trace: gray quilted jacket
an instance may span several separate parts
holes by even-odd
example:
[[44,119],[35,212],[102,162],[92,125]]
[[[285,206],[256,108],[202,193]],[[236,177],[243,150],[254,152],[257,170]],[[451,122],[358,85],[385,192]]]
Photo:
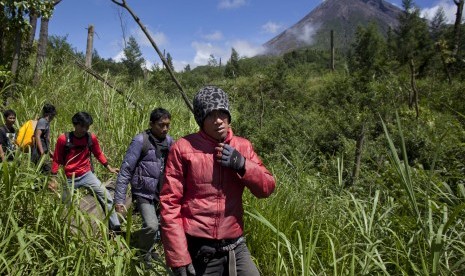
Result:
[[[127,188],[129,183],[131,183],[131,191],[133,195],[143,197],[150,200],[159,201],[159,192],[158,183],[163,174],[164,161],[162,157],[158,158],[157,159],[155,147],[150,143],[145,156],[140,156],[143,155],[144,134],[140,133],[133,138],[126,153],[119,172],[116,183],[116,188],[114,196],[114,200],[115,204],[124,204],[126,197]],[[170,148],[173,142],[172,136],[167,135],[168,148]]]

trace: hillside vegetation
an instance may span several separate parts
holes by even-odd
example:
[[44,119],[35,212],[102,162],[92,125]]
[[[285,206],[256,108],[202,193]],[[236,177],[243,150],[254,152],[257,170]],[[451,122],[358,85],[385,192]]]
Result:
[[[435,49],[433,32],[417,15],[405,13],[398,30],[386,41],[372,25],[359,29],[349,55],[337,57],[335,71],[328,70],[329,53],[306,48],[277,57],[240,58],[233,48],[228,64],[220,66],[213,57],[208,65],[175,73],[190,98],[204,85],[213,83],[229,93],[232,106],[232,125],[236,134],[251,139],[258,153],[277,180],[277,189],[269,199],[258,200],[249,193],[244,195],[247,244],[262,275],[463,275],[465,271],[465,189],[464,185],[465,99],[463,44],[456,55]],[[33,86],[34,67],[24,65],[16,81],[16,89],[10,94],[10,74],[2,74],[2,94],[8,107],[17,111],[18,125],[37,116],[44,102],[53,103],[59,114],[52,122],[52,142],[62,132],[72,130],[71,116],[78,111],[88,111],[95,118],[91,130],[98,136],[111,166],[119,166],[131,138],[148,126],[149,112],[156,107],[164,107],[172,113],[171,135],[176,139],[199,129],[164,68],[157,67],[145,73],[136,65],[141,61],[137,43],[126,49],[126,60],[120,64],[94,55],[93,68],[122,91],[123,96],[77,67],[74,61],[82,59],[82,54],[74,53],[65,38],[51,37],[47,59],[40,71],[40,81]],[[47,180],[29,160],[29,155],[18,151],[14,162],[2,164],[0,175],[0,275],[167,275],[163,261],[147,267],[136,250],[130,246],[129,235],[110,238],[106,223],[79,210],[61,203],[60,194],[47,191]],[[436,41],[452,43],[453,27],[444,27]],[[123,226],[128,233],[140,226],[138,218],[129,216]],[[97,165],[96,173],[103,181],[114,178]]]

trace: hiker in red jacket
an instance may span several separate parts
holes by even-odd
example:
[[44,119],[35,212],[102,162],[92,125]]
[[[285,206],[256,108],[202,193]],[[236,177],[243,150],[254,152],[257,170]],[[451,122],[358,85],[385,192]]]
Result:
[[72,121],[74,128],[73,132],[61,134],[57,140],[53,157],[52,170],[51,168],[52,175],[56,175],[60,166],[64,166],[64,171],[66,175],[68,186],[64,189],[63,198],[63,202],[69,202],[73,190],[82,187],[92,190],[95,194],[105,213],[112,209],[109,219],[110,229],[116,232],[121,232],[120,225],[116,212],[112,211],[113,205],[113,198],[98,178],[94,175],[91,158],[92,153],[100,163],[111,172],[116,174],[119,170],[109,165],[105,156],[101,150],[97,137],[88,131],[93,122],[91,115],[86,112],[78,112],[72,117]]
[[200,90],[194,98],[194,116],[200,128],[199,132],[185,136],[174,143],[169,153],[165,173],[165,182],[160,193],[162,238],[167,264],[176,275],[259,275],[258,269],[253,262],[243,236],[243,214],[242,195],[245,188],[249,189],[257,198],[269,197],[275,188],[275,180],[254,151],[251,142],[246,139],[234,135],[230,126],[231,118],[227,94],[222,90],[213,86],[207,86]]

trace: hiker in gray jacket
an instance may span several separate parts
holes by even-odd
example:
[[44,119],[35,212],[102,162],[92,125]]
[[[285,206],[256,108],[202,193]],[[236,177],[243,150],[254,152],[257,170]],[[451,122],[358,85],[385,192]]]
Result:
[[162,108],[157,108],[152,111],[150,115],[150,128],[134,137],[128,148],[121,166],[120,170],[116,183],[116,188],[114,196],[115,208],[118,213],[125,213],[125,207],[126,195],[128,184],[131,183],[131,193],[143,220],[143,228],[134,234],[137,243],[136,246],[141,249],[150,253],[155,243],[160,239],[159,234],[159,222],[157,217],[157,213],[159,202],[159,193],[163,180],[165,162],[173,140],[168,134],[171,118],[171,114],[166,110]]

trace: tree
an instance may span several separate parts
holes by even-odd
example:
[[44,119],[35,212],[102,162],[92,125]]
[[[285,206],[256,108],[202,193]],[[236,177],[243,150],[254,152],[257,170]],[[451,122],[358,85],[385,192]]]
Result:
[[230,78],[235,78],[239,76],[240,75],[239,56],[237,52],[234,48],[232,48],[231,53],[230,59],[228,61],[225,67],[225,69],[224,76]]
[[433,41],[437,42],[444,37],[444,33],[447,25],[446,20],[446,18],[443,7],[439,7],[430,23],[430,31]]
[[124,58],[123,58],[122,62],[126,68],[129,79],[132,81],[143,77],[143,71],[142,67],[145,63],[145,59],[142,56],[141,50],[136,40],[133,36],[130,36],[128,40],[127,46],[123,49],[124,54]]
[[40,29],[38,46],[37,53],[36,62],[34,72],[33,84],[37,84],[40,79],[40,70],[44,61],[45,61],[48,43],[48,29],[49,21],[52,15],[54,7],[62,1],[60,0],[51,0],[46,2],[46,6],[47,4],[48,9],[44,10],[40,13],[41,19],[41,25]]
[[464,4],[464,0],[454,0],[455,5],[457,6],[456,19],[454,25],[454,37],[453,56],[457,56],[459,47],[460,35],[460,29],[462,22],[462,16]]
[[440,58],[442,65],[443,70],[450,84],[451,81],[451,76],[449,68],[450,64],[453,60],[452,53],[449,49],[447,41],[445,38],[445,31],[447,26],[446,19],[444,11],[442,7],[440,7],[435,14],[433,18],[430,23],[430,30],[431,36],[436,46],[436,50]]
[[[26,60],[31,51],[24,51],[30,49],[31,42],[33,39],[33,29],[37,16],[45,16],[50,18],[57,1],[51,0],[39,0],[17,1],[0,1],[0,67],[5,69],[9,67],[8,75],[11,75],[11,88],[4,95],[4,104],[9,96],[13,96],[15,85],[19,75],[21,61]],[[0,87],[5,86],[5,78],[0,81]]]
[[37,23],[39,15],[35,10],[36,9],[32,8],[29,15],[29,19],[30,25],[31,27],[29,33],[29,37],[26,46],[27,49],[31,49],[33,45],[34,40],[37,26]]
[[397,58],[401,66],[408,66],[410,73],[410,84],[411,90],[408,103],[410,108],[415,108],[417,118],[419,115],[419,92],[416,86],[416,79],[418,74],[422,74],[433,54],[432,44],[426,21],[420,17],[420,12],[419,8],[415,7],[412,0],[402,0],[403,11],[399,17],[399,25],[395,31],[396,35],[396,47]]
[[[159,56],[163,64],[167,65],[166,59],[160,50],[144,25],[140,19],[134,12],[127,4],[126,0],[117,1],[119,0],[111,0],[112,2],[121,7],[122,7],[128,11],[139,26]],[[189,108],[192,113],[193,111],[193,107],[183,88],[177,79],[173,71],[168,65],[167,67],[167,71],[173,81],[178,89],[185,103]]]
[[216,67],[218,66],[218,62],[214,55],[212,54],[210,54],[209,58],[208,63],[207,65],[212,67]]
[[399,17],[399,24],[395,31],[396,37],[397,57],[401,64],[408,64],[412,58],[422,63],[425,62],[431,51],[431,45],[432,45],[428,28],[427,21],[420,17],[420,9],[414,5],[412,0],[403,0],[403,11]]
[[173,72],[174,70],[173,60],[172,57],[168,51],[166,58],[167,62],[167,63],[169,67]]
[[376,79],[387,70],[387,59],[386,44],[377,29],[376,25],[371,24],[366,28],[359,28],[356,33],[355,43],[352,46],[353,51],[349,61],[349,66],[351,73],[355,75],[358,81],[362,85]]
[[184,68],[184,72],[190,72],[191,70],[190,64],[187,64]]
[[374,125],[373,118],[376,118],[379,111],[378,107],[381,101],[372,87],[372,83],[376,83],[388,70],[386,44],[379,32],[375,24],[371,24],[366,28],[358,28],[349,61],[349,66],[352,77],[352,83],[353,91],[357,91],[357,95],[352,95],[352,104],[349,104],[348,112],[356,112],[352,116],[359,119],[358,124],[354,126],[355,132],[354,137],[356,141],[354,165],[352,171],[351,186],[357,181],[360,170],[364,144],[366,139],[367,133]]

